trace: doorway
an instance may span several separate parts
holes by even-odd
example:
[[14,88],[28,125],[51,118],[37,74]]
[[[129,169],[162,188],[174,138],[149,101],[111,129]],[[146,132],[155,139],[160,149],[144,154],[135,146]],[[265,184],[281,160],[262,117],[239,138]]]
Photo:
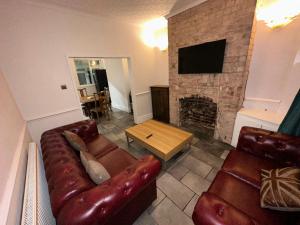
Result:
[[70,57],[69,60],[74,85],[78,95],[83,114],[87,117],[99,120],[99,118],[110,119],[104,112],[96,112],[95,110],[103,106],[98,102],[97,96],[105,95],[108,103],[108,114],[112,113],[115,111],[121,111],[133,114],[132,100],[131,95],[129,58],[92,58]]

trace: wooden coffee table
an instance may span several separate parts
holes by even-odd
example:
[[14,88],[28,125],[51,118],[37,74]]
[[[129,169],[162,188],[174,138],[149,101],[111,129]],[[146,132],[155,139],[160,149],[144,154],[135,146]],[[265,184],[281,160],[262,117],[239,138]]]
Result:
[[177,128],[170,125],[153,120],[149,120],[145,122],[137,125],[136,125],[125,130],[126,135],[128,144],[129,144],[131,139],[152,152],[154,154],[165,161],[167,161],[184,148],[187,144],[190,145],[193,137],[193,134]]

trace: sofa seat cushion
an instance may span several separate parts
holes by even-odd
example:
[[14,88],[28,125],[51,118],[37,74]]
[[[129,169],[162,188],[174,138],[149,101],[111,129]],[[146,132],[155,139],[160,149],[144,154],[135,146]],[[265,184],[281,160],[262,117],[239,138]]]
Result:
[[96,157],[101,157],[114,149],[118,148],[117,147],[117,145],[113,143],[104,136],[100,134],[99,134],[87,143],[86,143],[89,154],[90,153]]
[[268,209],[264,209],[260,207],[260,193],[258,189],[248,184],[233,176],[222,171],[220,171],[217,175],[215,179],[207,192],[214,194],[249,216],[254,219],[261,224],[268,225],[286,225],[290,224],[288,220],[290,216],[292,220],[295,215],[288,213],[284,212],[273,211]]
[[103,165],[110,175],[112,177],[113,177],[121,172],[131,165],[135,164],[137,161],[137,159],[132,156],[126,151],[122,149],[118,148],[111,151],[105,155],[101,157],[96,157],[99,162]]
[[225,172],[229,173],[246,182],[256,187],[256,188],[260,189],[261,183],[261,169],[265,169],[267,170],[280,167],[275,161],[273,161],[266,159],[260,158],[245,152],[237,150],[234,150],[230,152],[230,153],[227,157],[224,163],[222,168]]

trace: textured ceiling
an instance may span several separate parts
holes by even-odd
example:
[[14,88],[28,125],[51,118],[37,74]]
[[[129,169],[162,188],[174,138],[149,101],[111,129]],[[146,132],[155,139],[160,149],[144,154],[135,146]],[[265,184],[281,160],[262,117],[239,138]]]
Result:
[[203,2],[206,0],[27,0],[27,2],[43,4],[52,5],[63,7],[75,10],[86,13],[91,14],[123,20],[123,21],[136,24],[140,24],[150,19],[155,18],[160,16],[164,16],[170,13],[195,3],[196,2]]

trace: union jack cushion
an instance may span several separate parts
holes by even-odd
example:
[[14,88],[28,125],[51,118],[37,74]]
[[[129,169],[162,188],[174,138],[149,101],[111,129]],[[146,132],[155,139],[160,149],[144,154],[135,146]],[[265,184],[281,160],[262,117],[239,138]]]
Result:
[[284,168],[268,170],[262,170],[261,175],[262,179],[260,193],[260,201],[261,207],[266,208],[283,211],[300,211],[300,168],[292,167],[288,167]]

